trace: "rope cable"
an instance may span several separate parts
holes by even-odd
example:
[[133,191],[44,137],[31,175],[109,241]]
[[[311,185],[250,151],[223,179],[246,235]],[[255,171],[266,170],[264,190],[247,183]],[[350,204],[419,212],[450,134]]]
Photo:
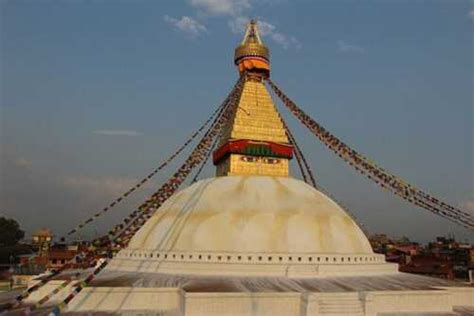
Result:
[[[205,157],[214,138],[228,120],[230,116],[229,109],[233,114],[236,109],[236,98],[241,96],[243,84],[245,80],[245,76],[241,76],[225,100],[218,109],[218,114],[211,126],[194,149],[188,158],[173,176],[149,199],[139,207],[141,214],[137,210],[131,213],[138,215],[132,223],[109,243],[109,246],[124,237],[126,237],[119,246],[124,247],[135,233],[136,233],[156,209],[170,197],[171,197],[193,169],[202,162]],[[86,278],[73,286],[72,291],[57,307],[59,311],[64,309],[70,301],[102,271],[107,265],[109,261],[105,259],[102,259],[91,274]],[[21,304],[21,302],[33,292],[45,285],[51,279],[59,274],[69,266],[67,264],[56,270],[36,284],[15,298],[14,303],[6,304],[0,311],[1,312],[13,309]],[[122,223],[115,227],[123,227]],[[107,251],[109,253],[113,256],[113,252]]]
[[161,170],[168,165],[172,161],[195,139],[214,118],[221,111],[222,105],[220,105],[202,125],[188,138],[182,146],[181,146],[170,156],[156,168],[139,182],[127,191],[113,201],[101,210],[85,220],[78,225],[67,233],[66,236],[69,236],[77,232],[83,228],[88,224],[94,221],[124,200],[127,197],[146,183]]
[[304,155],[296,140],[285,121],[282,118],[283,125],[288,136],[295,149],[295,155],[297,158],[298,164],[303,165],[304,169],[305,169],[310,182],[307,183],[311,184],[311,185],[316,188],[318,187],[312,171],[304,156]]
[[[197,155],[201,155],[206,153],[207,148],[211,143],[217,132],[220,132],[224,120],[227,119],[227,113],[231,105],[237,102],[233,102],[236,94],[240,95],[240,91],[242,87],[243,78],[240,78],[229,95],[223,103],[223,106],[219,114],[214,120],[210,127],[203,137],[200,143],[198,144],[189,157],[179,170],[173,175],[172,179],[174,178],[179,179],[182,174],[186,173],[186,176],[190,171],[190,166],[194,167],[196,165],[201,161],[202,157],[196,159]],[[143,214],[148,214],[159,207],[164,202],[163,194],[171,187],[175,186],[178,181],[174,181],[174,184],[166,184],[156,192],[144,203],[126,219],[128,223],[116,225],[120,230],[125,231],[132,225],[145,221],[147,218],[140,216]],[[109,234],[109,235],[113,240],[117,234],[114,228]]]
[[474,231],[474,220],[473,215],[452,206],[416,188],[382,168],[344,143],[311,118],[290,99],[268,78],[267,81],[274,92],[295,117],[299,119],[318,139],[338,156],[351,166],[381,187],[395,194],[416,205],[466,228]]
[[[320,183],[316,184],[312,171],[301,149],[291,131],[283,118],[281,118],[282,122],[291,144],[295,147],[295,156],[297,160],[301,173],[305,181],[306,182],[326,195],[330,198],[348,214],[358,225],[366,236],[368,237],[369,233],[366,227],[362,222],[347,206],[343,204],[337,199],[329,191],[322,187]],[[309,183],[305,174],[305,170],[310,179],[311,183]]]
[[208,152],[207,151],[205,159],[202,162],[200,166],[192,180],[191,183],[193,183],[197,182],[198,179],[206,164],[209,159],[209,158],[217,144],[219,140],[219,137],[216,137]]
[[[155,210],[172,195],[183,182],[195,166],[196,167],[205,158],[205,154],[211,145],[212,140],[223,127],[230,117],[236,111],[236,98],[241,96],[243,83],[245,77],[241,76],[226,100],[223,102],[226,104],[225,109],[219,117],[215,125],[210,128],[210,129],[195,148],[188,158],[178,170],[153,196],[157,195],[157,203],[142,213],[141,216],[145,215],[147,220]],[[70,294],[57,306],[59,310],[63,310],[74,297],[81,292],[83,288],[89,284],[95,277],[101,271],[106,267],[109,261],[105,259],[85,280],[74,286]],[[141,225],[137,225],[131,233],[132,236],[140,229]]]

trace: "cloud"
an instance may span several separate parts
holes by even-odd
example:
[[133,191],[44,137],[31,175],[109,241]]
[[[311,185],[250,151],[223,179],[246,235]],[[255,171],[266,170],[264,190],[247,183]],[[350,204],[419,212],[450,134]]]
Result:
[[258,24],[260,32],[262,36],[266,36],[270,35],[275,34],[276,30],[276,26],[272,24],[262,20],[263,21],[258,21]]
[[472,10],[468,13],[468,17],[472,20],[474,21],[474,10]]
[[240,17],[236,17],[228,21],[228,24],[230,28],[232,33],[237,34],[241,34],[245,32],[246,26],[249,20],[248,18],[239,16]]
[[346,53],[356,53],[360,54],[365,53],[365,49],[360,46],[355,45],[344,41],[343,40],[339,40],[338,42],[337,40],[337,47],[339,52]]
[[[249,20],[245,13],[252,8],[251,0],[188,0],[189,4],[205,16],[213,16],[230,17],[228,24],[233,34],[242,34],[246,31],[246,26]],[[298,50],[303,46],[294,36],[288,36],[276,28],[276,26],[261,19],[258,20],[261,36],[270,38],[275,43],[286,49],[293,47]],[[207,32],[207,28],[202,24],[196,20],[188,16],[184,16],[180,19],[178,19],[165,15],[163,20],[172,25],[177,29],[190,35],[195,38],[202,33]],[[267,3],[273,3],[274,0],[272,0]]]
[[285,49],[287,49],[289,46],[290,45],[289,40],[286,35],[283,34],[279,32],[275,32],[270,34],[271,37],[274,42],[280,45]]
[[203,33],[207,32],[207,28],[205,26],[194,19],[188,16],[184,16],[179,19],[174,18],[167,15],[166,14],[163,18],[165,22],[169,23],[170,24],[178,30],[183,32],[191,36],[192,37],[196,37]]
[[302,45],[294,36],[288,37],[282,33],[278,32],[271,32],[270,35],[271,39],[276,43],[281,45],[284,49],[288,49],[291,46],[298,50],[301,49]]
[[[101,209],[141,180],[135,177],[99,175],[95,174],[89,175],[71,173],[65,174],[57,170],[49,170],[39,164],[27,165],[20,163],[24,158],[7,153],[1,152],[0,157],[0,215],[18,220],[22,228],[29,233],[41,227],[47,227],[53,230],[56,235],[62,235],[90,215]],[[131,212],[155,190],[156,182],[151,180],[103,217],[80,233],[91,237],[96,229],[104,232],[127,214]]]
[[[114,177],[97,177],[85,176],[79,175],[81,176],[65,176],[58,179],[58,183],[66,189],[76,192],[84,192],[91,196],[96,197],[100,199],[104,196],[110,199],[110,197],[117,197],[138,183],[140,181],[136,178]],[[144,188],[150,187],[150,183],[148,183]]]
[[302,44],[299,40],[292,36],[291,38],[290,36],[290,42],[293,44],[294,48],[298,50],[302,48]]
[[144,135],[141,133],[136,131],[130,130],[97,130],[92,132],[95,134],[109,136],[139,136]]
[[190,4],[195,7],[202,11],[203,13],[211,15],[230,15],[234,16],[239,14],[244,11],[251,8],[250,0],[190,0]]

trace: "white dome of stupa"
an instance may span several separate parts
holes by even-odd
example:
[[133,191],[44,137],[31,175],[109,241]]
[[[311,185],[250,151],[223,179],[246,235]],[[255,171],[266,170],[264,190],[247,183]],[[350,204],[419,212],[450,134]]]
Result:
[[365,235],[353,220],[333,201],[325,195],[306,183],[289,177],[247,176],[229,176],[202,180],[176,194],[167,201],[140,230],[133,238],[128,246],[130,250],[194,252],[242,252],[257,253],[264,252],[293,254],[291,253],[372,254],[372,249]]
[[289,177],[257,176],[226,176],[202,180],[177,193],[167,200],[136,234],[125,249],[121,251],[108,267],[109,271],[185,274],[277,275],[304,277],[313,277],[317,275],[332,275],[385,273],[394,271],[394,265],[386,264],[383,255],[373,253],[369,241],[353,219],[332,200],[305,182]]

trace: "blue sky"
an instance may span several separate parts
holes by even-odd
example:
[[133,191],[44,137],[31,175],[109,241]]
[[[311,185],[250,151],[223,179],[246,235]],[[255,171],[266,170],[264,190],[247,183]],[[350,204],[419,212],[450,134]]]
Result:
[[[259,19],[266,43],[271,50],[272,78],[310,115],[349,144],[396,174],[459,207],[474,213],[473,128],[473,50],[474,4],[468,1],[283,1],[272,0],[94,1],[18,1],[1,1],[1,162],[0,215],[15,217],[28,232],[41,227],[51,227],[59,236],[82,218],[96,211],[151,170],[199,126],[226,95],[238,76],[232,62],[233,50],[242,38],[242,23],[251,16]],[[474,235],[386,193],[348,168],[293,119],[285,114],[314,169],[319,182],[354,212],[371,232],[383,232],[396,236],[404,235],[421,241],[452,232],[461,239],[474,240]],[[84,236],[90,236],[114,223],[146,197],[172,172],[170,168],[114,212],[84,231]],[[209,164],[203,176],[212,176],[213,168]]]

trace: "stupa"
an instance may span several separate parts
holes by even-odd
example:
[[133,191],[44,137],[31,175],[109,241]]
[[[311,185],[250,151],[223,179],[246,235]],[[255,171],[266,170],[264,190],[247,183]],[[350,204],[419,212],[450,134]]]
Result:
[[[245,75],[245,81],[237,110],[225,127],[213,156],[216,172],[216,177],[199,181],[172,196],[146,223],[92,284],[70,302],[66,312],[73,314],[102,313],[133,315],[299,315],[460,315],[474,307],[474,289],[468,285],[432,278],[400,273],[396,264],[386,262],[384,256],[373,252],[366,236],[354,221],[338,204],[312,186],[289,175],[289,163],[293,156],[293,148],[288,139],[281,119],[262,79],[270,75],[269,49],[262,43],[256,22],[250,21],[241,44],[235,49],[235,63],[240,75]],[[63,281],[55,279],[27,299],[33,301],[42,297]],[[50,302],[60,301],[67,292],[55,294]]]

